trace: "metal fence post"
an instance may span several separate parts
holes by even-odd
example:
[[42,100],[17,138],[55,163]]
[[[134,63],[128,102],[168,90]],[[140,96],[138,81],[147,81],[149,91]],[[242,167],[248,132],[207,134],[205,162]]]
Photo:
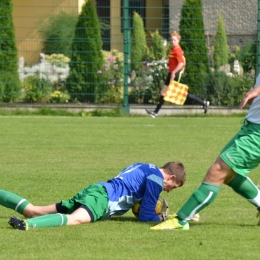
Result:
[[130,37],[129,18],[129,0],[125,0],[122,2],[124,2],[123,6],[124,10],[123,15],[124,15],[123,19],[124,23],[123,22],[124,40],[124,85],[123,98],[123,102],[122,109],[124,113],[129,114],[130,114],[130,110],[128,96],[128,84],[129,68],[130,48]]

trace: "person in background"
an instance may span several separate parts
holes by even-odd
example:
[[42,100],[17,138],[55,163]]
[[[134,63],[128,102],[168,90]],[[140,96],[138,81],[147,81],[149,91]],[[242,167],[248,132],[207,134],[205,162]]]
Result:
[[[151,110],[146,109],[147,114],[153,118],[157,118],[159,111],[164,103],[164,97],[167,91],[168,86],[171,80],[175,80],[176,81],[180,80],[181,83],[183,83],[183,75],[186,63],[186,60],[184,56],[183,51],[180,45],[180,41],[181,37],[178,33],[177,31],[173,31],[170,36],[171,42],[171,43],[173,47],[169,54],[168,59],[168,72],[167,77],[165,80],[164,85],[160,93],[159,102],[156,107],[154,111],[149,111]],[[201,105],[204,110],[205,115],[207,112],[209,102],[205,102],[196,96],[192,94],[188,93],[186,97],[190,99]]]

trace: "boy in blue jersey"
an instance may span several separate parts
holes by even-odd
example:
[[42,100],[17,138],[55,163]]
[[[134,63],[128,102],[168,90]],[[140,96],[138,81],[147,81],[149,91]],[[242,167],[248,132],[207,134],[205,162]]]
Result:
[[75,196],[68,200],[63,200],[58,203],[46,206],[34,206],[25,199],[8,191],[0,190],[0,205],[13,209],[29,219],[24,220],[15,216],[11,217],[8,223],[13,227],[20,230],[28,230],[29,228],[48,227],[83,224],[108,219],[112,216],[119,216],[124,214],[138,202],[142,200],[138,221],[164,221],[164,216],[156,214],[155,210],[157,201],[162,191],[169,192],[176,188],[180,187],[184,184],[186,177],[185,169],[182,163],[178,162],[169,162],[160,168],[152,164],[137,163],[125,168],[120,174],[106,182],[100,182],[90,185],[79,192]]
[[243,125],[240,130],[226,145],[222,150],[214,163],[209,169],[201,184],[179,210],[175,218],[170,218],[166,221],[150,228],[153,230],[172,230],[176,229],[187,230],[189,229],[189,222],[193,216],[211,204],[217,196],[220,190],[221,185],[224,184],[228,185],[233,191],[240,195],[257,208],[258,225],[260,225],[260,190],[247,175],[260,164],[260,151],[259,147],[260,141],[260,75],[259,73],[254,88],[245,94],[240,105],[240,110],[248,103],[251,105],[247,115],[244,120]]

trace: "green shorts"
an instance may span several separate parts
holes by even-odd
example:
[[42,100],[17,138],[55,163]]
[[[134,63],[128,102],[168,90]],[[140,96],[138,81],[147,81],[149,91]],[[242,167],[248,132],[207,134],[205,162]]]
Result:
[[61,207],[63,212],[59,212],[62,213],[67,213],[69,214],[73,212],[80,207],[82,207],[86,209],[89,213],[93,222],[103,217],[106,213],[108,205],[108,196],[105,187],[99,184],[92,184],[78,192],[74,197],[68,200],[62,200],[60,204]]
[[241,129],[229,142],[223,149],[220,154],[220,156],[225,163],[231,167],[233,171],[241,175],[245,176],[259,165],[260,161],[260,125],[252,123],[246,120],[245,120],[244,124]]

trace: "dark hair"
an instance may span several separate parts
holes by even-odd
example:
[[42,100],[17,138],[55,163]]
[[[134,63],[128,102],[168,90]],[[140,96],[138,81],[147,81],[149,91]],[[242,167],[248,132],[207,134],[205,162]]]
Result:
[[185,183],[186,179],[186,171],[183,164],[180,162],[169,162],[164,165],[164,166],[160,167],[165,171],[166,174],[171,175],[175,175],[176,177],[176,183],[180,185],[178,186],[181,186]]

